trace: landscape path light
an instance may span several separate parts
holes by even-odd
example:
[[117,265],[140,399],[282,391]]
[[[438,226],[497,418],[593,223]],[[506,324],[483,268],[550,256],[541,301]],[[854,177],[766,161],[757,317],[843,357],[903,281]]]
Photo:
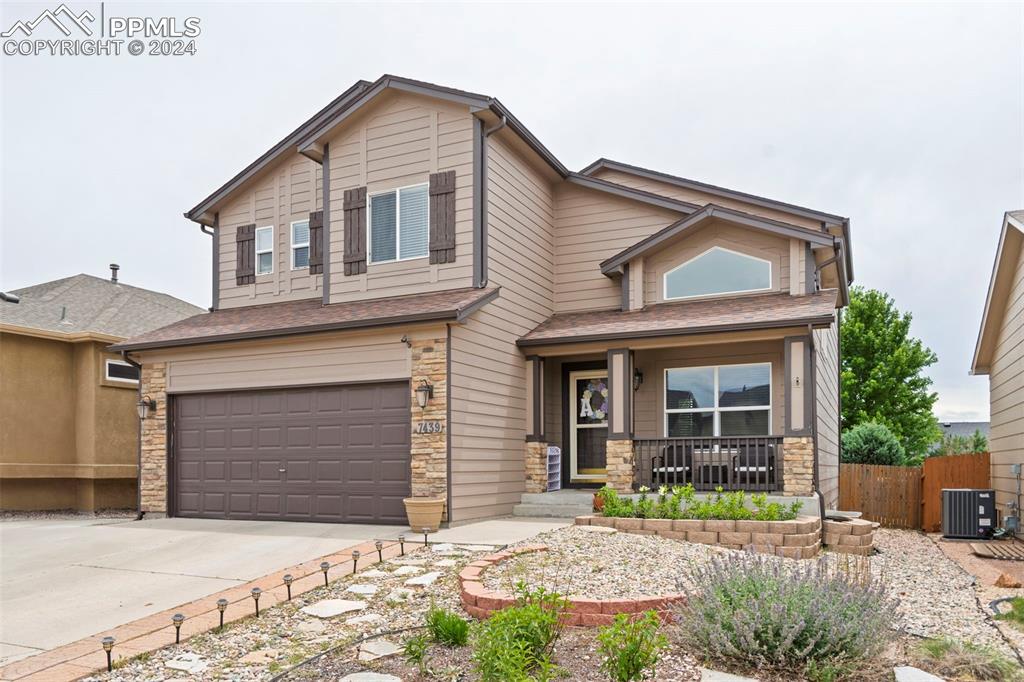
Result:
[[113,636],[107,636],[102,638],[101,642],[103,650],[106,652],[107,662],[107,670],[108,672],[112,671],[112,650],[115,640]]
[[405,534],[399,534],[397,539],[400,545],[400,554],[402,557],[405,553],[404,550]]
[[375,540],[375,547],[378,554],[378,563],[382,563],[383,559],[382,555],[383,543],[381,540]]
[[424,537],[424,546],[426,547],[428,544],[428,535],[431,531],[432,530],[428,527],[423,527],[422,530]]
[[220,614],[220,618],[219,629],[223,630],[224,624],[224,613],[228,605],[228,600],[224,598],[217,599],[217,608]]
[[328,585],[328,572],[330,568],[329,562],[325,561],[320,563],[320,569],[324,576],[324,582],[326,588]]
[[180,644],[180,630],[185,618],[184,614],[177,613],[172,616],[172,622],[176,630],[175,644]]
[[251,595],[254,600],[255,604],[255,614],[258,618],[259,614],[259,601],[262,591],[260,587],[255,587],[251,589]]
[[287,591],[287,599],[290,601],[292,597],[291,590],[291,586],[294,579],[291,574],[285,574],[283,577],[284,584],[286,585]]
[[360,550],[353,550],[351,555],[353,564],[353,568],[352,571],[354,575],[357,571],[357,567],[358,561],[361,555]]

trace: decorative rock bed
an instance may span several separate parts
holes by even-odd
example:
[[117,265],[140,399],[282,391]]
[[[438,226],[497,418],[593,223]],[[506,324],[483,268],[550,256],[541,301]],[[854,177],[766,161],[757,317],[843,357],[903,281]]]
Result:
[[[548,546],[541,544],[523,546],[489,555],[471,563],[459,573],[461,599],[464,610],[470,615],[478,619],[486,619],[494,612],[514,605],[517,599],[507,591],[490,590],[483,585],[483,574],[487,570],[518,555],[548,551]],[[569,607],[563,613],[563,621],[566,625],[579,626],[597,626],[610,624],[617,614],[638,614],[651,610],[655,610],[664,621],[670,622],[669,606],[685,599],[685,594],[674,593],[660,596],[645,597],[634,599],[595,599],[569,596]]]
[[788,521],[669,519],[648,519],[593,516],[580,516],[575,519],[575,524],[610,527],[625,532],[650,535],[696,543],[721,546],[730,549],[751,549],[758,552],[796,559],[808,559],[817,556],[821,546],[821,520],[817,517],[801,517]]

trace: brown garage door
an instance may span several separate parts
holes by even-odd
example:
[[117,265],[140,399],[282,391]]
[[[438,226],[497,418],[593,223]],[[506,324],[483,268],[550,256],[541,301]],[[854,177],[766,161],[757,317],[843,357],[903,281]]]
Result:
[[176,514],[183,517],[373,523],[405,523],[403,498],[410,495],[410,395],[408,382],[229,392],[174,396],[173,496]]

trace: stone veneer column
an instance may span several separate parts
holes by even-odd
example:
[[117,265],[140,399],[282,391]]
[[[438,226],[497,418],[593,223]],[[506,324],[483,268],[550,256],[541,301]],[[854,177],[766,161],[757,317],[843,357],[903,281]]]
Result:
[[[445,338],[411,340],[411,417],[412,428],[411,441],[411,489],[413,497],[447,497],[447,410],[448,404],[447,343]],[[416,397],[416,389],[425,378],[433,387],[433,396],[423,410],[419,407]],[[418,432],[419,425],[426,422],[440,422],[442,428],[437,432]]]
[[814,446],[812,437],[785,437],[783,441],[783,471],[784,495],[791,496],[809,496],[813,494],[814,476]]
[[166,362],[144,363],[141,373],[141,391],[143,396],[148,396],[156,401],[156,409],[149,412],[146,419],[141,420],[141,436],[142,444],[140,478],[139,482],[141,490],[141,510],[153,516],[163,515],[167,513],[167,492],[168,480],[167,459],[167,406],[166,383]]
[[525,451],[526,493],[542,493],[547,491],[547,452],[548,442],[527,441]]
[[621,493],[632,493],[634,466],[634,452],[632,440],[608,440],[606,447],[607,485]]

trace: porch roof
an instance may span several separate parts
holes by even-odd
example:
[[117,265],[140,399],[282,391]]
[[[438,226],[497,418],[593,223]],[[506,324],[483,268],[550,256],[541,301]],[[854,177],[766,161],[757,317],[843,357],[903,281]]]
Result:
[[591,341],[695,334],[810,325],[821,326],[831,324],[835,315],[837,289],[827,289],[810,294],[795,296],[784,293],[650,305],[639,311],[596,311],[555,315],[517,341],[519,346],[532,346]]

